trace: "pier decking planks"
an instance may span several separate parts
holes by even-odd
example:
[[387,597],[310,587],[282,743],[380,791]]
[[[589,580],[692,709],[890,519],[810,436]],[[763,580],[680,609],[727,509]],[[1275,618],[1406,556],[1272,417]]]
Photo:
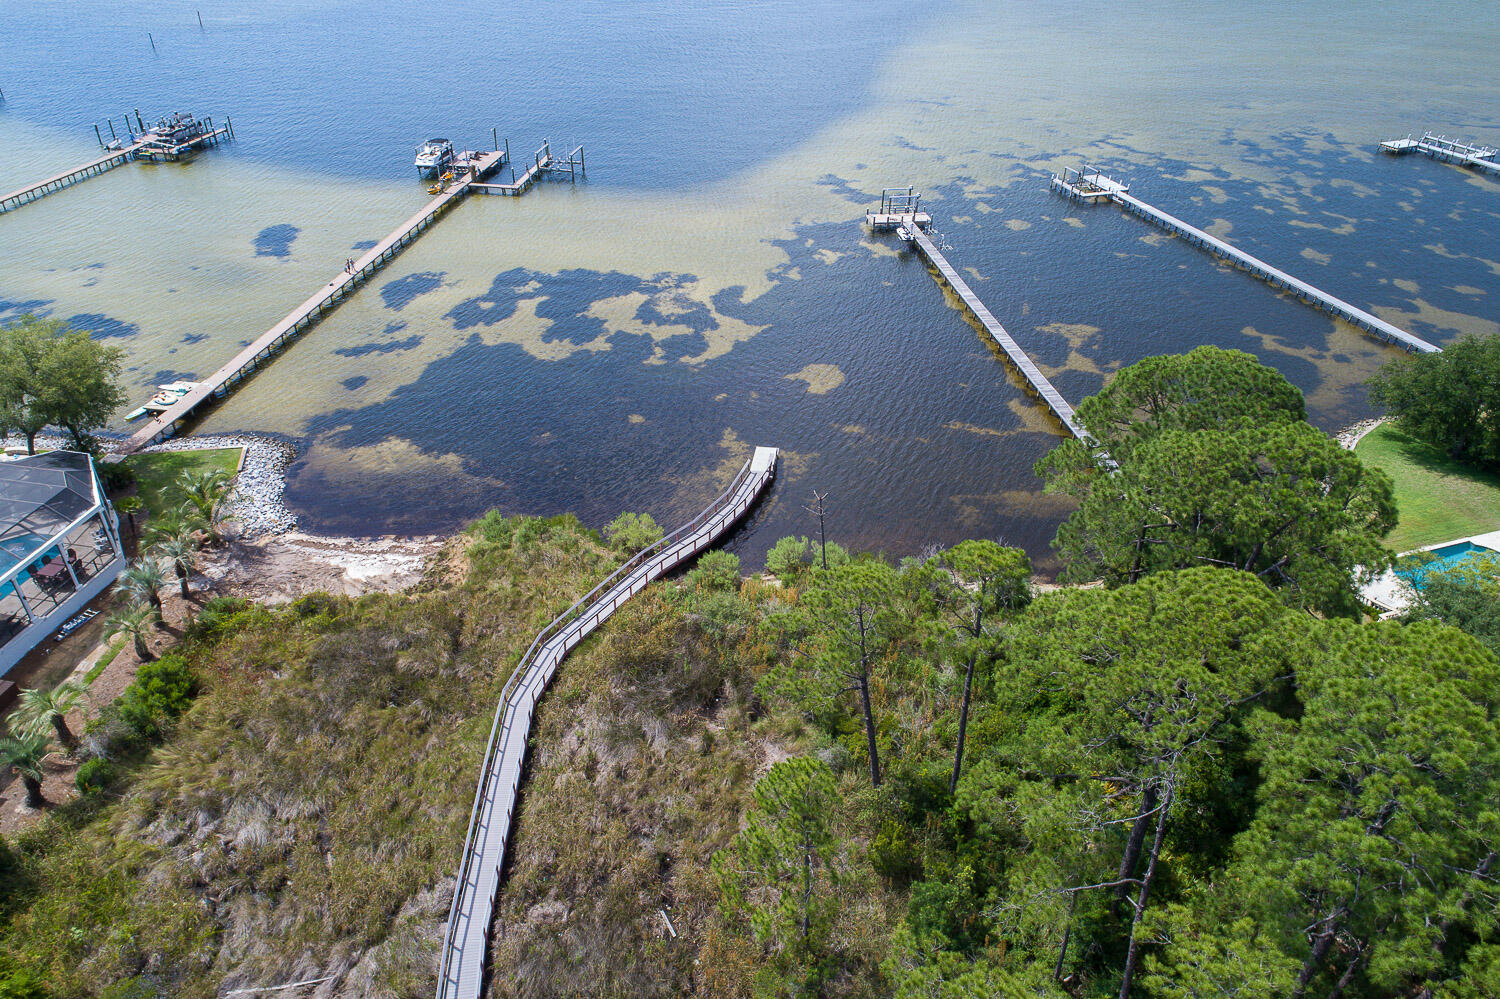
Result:
[[93,161],[15,191],[0,198],[0,213],[10,211],[89,177],[106,171],[131,160],[147,141],[143,140],[135,144],[110,153]]
[[566,654],[647,584],[711,545],[746,514],[774,478],[778,449],[759,446],[725,492],[688,524],[637,555],[541,631],[511,674],[497,708],[481,772],[445,932],[437,992],[438,999],[478,999],[483,994],[491,922],[519,792],[534,709]]
[[1091,440],[1076,420],[1073,408],[969,287],[921,228],[913,224],[902,226],[901,233],[908,237],[961,299],[990,337],[1001,349],[1019,373],[1070,433],[1079,440],[1087,442]]
[[279,323],[263,334],[196,387],[130,437],[116,453],[123,457],[172,434],[178,421],[185,419],[209,398],[220,398],[335,305],[353,292],[434,222],[447,208],[469,191],[470,186],[504,162],[505,153],[498,151],[482,153],[475,162],[474,171],[435,198],[356,261],[353,273],[343,272],[303,303]]
[[1108,200],[1171,233],[1182,237],[1215,255],[1239,266],[1271,285],[1288,291],[1307,303],[1324,310],[1348,322],[1413,351],[1428,353],[1439,352],[1440,348],[1305,282],[1131,195],[1128,187],[1099,173],[1081,172],[1052,177],[1051,185],[1054,190],[1084,201]]

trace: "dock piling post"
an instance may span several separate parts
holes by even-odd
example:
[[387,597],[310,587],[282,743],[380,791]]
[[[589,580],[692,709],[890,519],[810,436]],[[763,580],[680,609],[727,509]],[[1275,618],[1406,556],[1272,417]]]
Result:
[[200,26],[200,30],[204,30],[203,21],[201,15],[201,11],[197,11],[197,16]]
[[138,109],[138,108],[134,110],[137,123],[140,129],[141,134],[144,134],[146,131]]
[[154,53],[157,51],[154,43],[154,39],[149,31],[148,34],[148,40]]
[[102,135],[98,127],[96,122],[94,125],[96,132],[96,138],[98,141],[100,146],[102,147],[105,145],[102,141]]
[[494,148],[497,152],[499,149],[499,144],[497,128],[492,127],[492,137],[494,144]]
[[112,139],[116,139],[117,137],[114,129],[113,128],[112,120],[107,120],[109,127],[111,131]]

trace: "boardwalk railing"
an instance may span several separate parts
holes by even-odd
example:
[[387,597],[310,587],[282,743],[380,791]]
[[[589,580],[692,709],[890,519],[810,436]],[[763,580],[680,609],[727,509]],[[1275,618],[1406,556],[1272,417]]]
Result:
[[1252,255],[1177,218],[1146,203],[1128,192],[1128,188],[1097,171],[1081,171],[1052,177],[1051,187],[1055,190],[1081,200],[1109,200],[1170,233],[1179,236],[1217,256],[1244,269],[1272,286],[1286,290],[1306,303],[1315,306],[1388,341],[1416,352],[1439,352],[1440,348],[1280,270]]
[[693,520],[635,556],[561,614],[539,633],[506,682],[495,714],[474,801],[446,929],[437,988],[437,999],[477,999],[482,995],[490,926],[518,793],[534,708],[565,655],[648,583],[710,546],[747,512],[774,476],[778,450],[759,446],[728,488]]

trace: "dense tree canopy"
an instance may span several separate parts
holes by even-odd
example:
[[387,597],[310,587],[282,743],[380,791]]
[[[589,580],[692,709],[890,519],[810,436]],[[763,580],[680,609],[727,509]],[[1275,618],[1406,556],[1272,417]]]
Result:
[[1488,465],[1500,464],[1500,336],[1466,336],[1437,353],[1421,353],[1393,359],[1370,382],[1370,397],[1389,411],[1407,431],[1460,459]]
[[1102,579],[1115,586],[1166,569],[1216,565],[1251,572],[1280,591],[1289,603],[1329,614],[1354,613],[1358,583],[1383,569],[1390,559],[1380,541],[1395,524],[1396,514],[1390,481],[1380,470],[1365,469],[1353,454],[1301,419],[1301,394],[1277,373],[1236,352],[1200,348],[1180,358],[1151,358],[1121,372],[1105,391],[1080,405],[1081,418],[1118,465],[1107,468],[1104,457],[1075,441],[1066,442],[1037,465],[1050,490],[1075,497],[1080,505],[1059,529],[1054,545],[1066,560],[1065,579]]
[[0,423],[4,432],[18,431],[27,438],[29,451],[35,454],[35,437],[49,424],[67,431],[75,448],[88,450],[92,431],[104,425],[125,399],[118,382],[124,352],[92,339],[88,332],[71,328],[59,320],[44,320],[28,315],[0,328]]

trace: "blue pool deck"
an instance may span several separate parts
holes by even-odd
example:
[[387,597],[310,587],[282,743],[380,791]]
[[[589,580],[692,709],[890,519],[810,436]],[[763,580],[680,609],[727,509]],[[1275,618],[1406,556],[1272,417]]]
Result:
[[1393,616],[1406,610],[1412,602],[1414,590],[1420,590],[1427,575],[1433,572],[1444,572],[1475,556],[1500,555],[1500,530],[1488,533],[1444,542],[1401,554],[1394,570],[1385,573],[1361,591],[1366,602],[1381,611],[1381,616]]

